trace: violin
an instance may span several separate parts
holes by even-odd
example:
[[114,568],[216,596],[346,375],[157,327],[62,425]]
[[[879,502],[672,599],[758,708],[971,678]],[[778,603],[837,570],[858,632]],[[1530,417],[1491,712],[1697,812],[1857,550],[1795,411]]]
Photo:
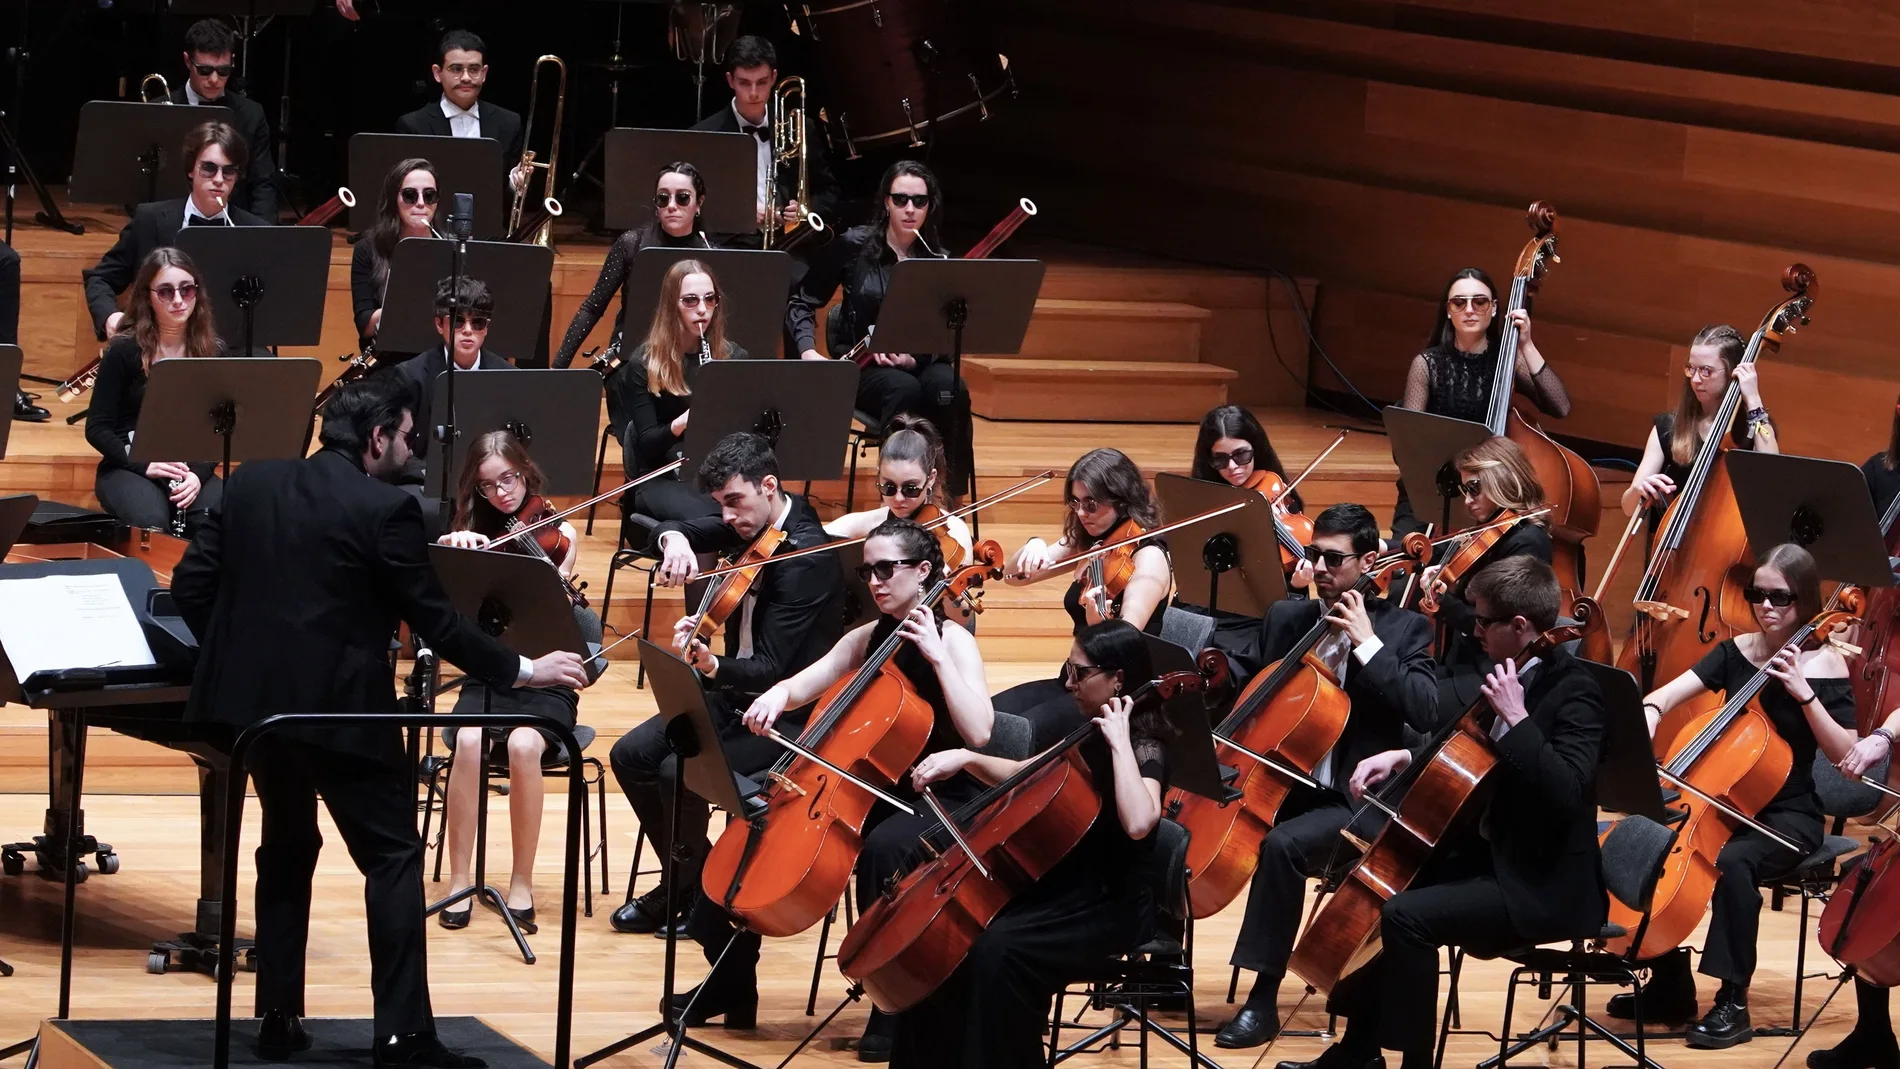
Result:
[[1098,541],[1097,546],[1113,546],[1083,564],[1084,588],[1095,591],[1097,614],[1106,620],[1111,614],[1111,607],[1121,596],[1135,573],[1135,555],[1140,547],[1139,538],[1148,532],[1133,518],[1123,520]]
[[1247,489],[1255,490],[1267,498],[1272,505],[1275,531],[1281,554],[1283,567],[1290,575],[1304,560],[1304,548],[1313,538],[1313,521],[1303,514],[1291,511],[1281,501],[1290,491],[1280,475],[1264,468],[1257,468],[1242,486]]
[[[764,808],[750,820],[730,822],[706,858],[701,881],[706,894],[763,936],[798,935],[830,914],[846,890],[862,845],[864,823],[878,799],[816,762],[790,752],[768,771]],[[894,630],[877,649],[869,652],[859,669],[827,690],[797,742],[804,749],[885,789],[897,784],[921,756],[935,723],[931,706],[918,696],[893,659],[907,638]],[[927,592],[921,604],[931,609],[947,598],[962,601],[971,587],[1002,575],[1003,551],[995,541],[976,546],[977,563],[948,573]]]
[[[1064,860],[1101,816],[1105,801],[1080,753],[1079,745],[1099,729],[1092,718],[1061,741],[922,835],[925,848],[938,831],[947,832],[955,845],[908,873],[865,909],[839,946],[839,970],[868,990],[877,1006],[887,1012],[901,1012],[926,999],[959,967],[990,922],[1014,899]],[[1131,694],[1137,704],[1220,687],[1226,680],[1224,656],[1204,650],[1195,672],[1172,672],[1144,683]]]
[[[1729,447],[1726,433],[1712,433],[1698,452],[1694,466],[1665,513],[1634,602],[1636,613],[1630,633],[1614,665],[1634,674],[1646,693],[1689,670],[1718,643],[1758,628],[1741,592],[1752,578],[1752,562],[1746,533],[1723,457]],[[1781,285],[1792,295],[1776,304],[1763,319],[1740,359],[1743,364],[1756,363],[1764,351],[1778,351],[1781,337],[1806,324],[1816,285],[1813,271],[1799,262],[1785,270]],[[1665,754],[1685,723],[1717,705],[1712,697],[1680,706],[1662,719],[1653,735],[1657,754]],[[1714,417],[1715,428],[1732,427],[1742,403],[1740,385],[1732,380]]]
[[747,548],[734,557],[722,560],[719,570],[723,573],[709,582],[696,611],[697,622],[684,644],[688,648],[693,641],[709,642],[711,637],[738,609],[756,581],[761,566],[772,557],[787,537],[787,531],[775,526],[768,526],[758,534]]
[[[1895,641],[1895,626],[1900,623],[1900,587],[1881,587],[1870,592],[1859,640],[1864,652],[1852,676],[1859,734],[1864,737],[1879,727],[1886,712],[1900,706],[1900,678],[1895,674],[1900,668],[1900,642]],[[1900,496],[1896,496],[1881,518],[1881,528],[1890,558],[1900,555]]]
[[1856,867],[1835,886],[1820,920],[1818,934],[1823,948],[1842,965],[1853,968],[1860,979],[1880,987],[1900,986],[1900,866],[1895,866],[1896,855],[1900,855],[1900,841],[1891,836],[1873,844]]
[[1497,544],[1520,524],[1548,514],[1548,508],[1523,512],[1501,508],[1491,520],[1460,533],[1452,540],[1455,548],[1441,564],[1438,571],[1421,596],[1420,607],[1423,612],[1434,615],[1439,611],[1441,599],[1474,572]]
[[[490,542],[497,551],[537,557],[554,566],[572,605],[577,608],[587,608],[589,603],[582,591],[584,584],[578,584],[559,567],[571,552],[572,542],[557,523],[550,523],[527,535],[502,542]],[[503,534],[519,531],[543,520],[557,512],[551,502],[539,495],[529,495],[515,514],[507,517],[503,526]]]
[[1429,535],[1423,532],[1410,532],[1401,540],[1401,549],[1376,557],[1373,567],[1364,574],[1371,588],[1381,596],[1389,597],[1394,584],[1402,577],[1407,578],[1408,586],[1399,600],[1400,605],[1409,600],[1410,584],[1429,563],[1434,547]]
[[935,503],[925,503],[909,518],[914,522],[927,528],[937,538],[946,568],[953,570],[962,568],[965,558],[965,549],[949,532],[946,513]]
[[[1665,860],[1646,919],[1613,898],[1609,919],[1633,933],[1609,942],[1614,952],[1645,959],[1668,952],[1687,940],[1709,907],[1717,877],[1716,858],[1739,826],[1747,825],[1802,853],[1806,851],[1755,820],[1757,814],[1783,788],[1793,763],[1792,751],[1757,700],[1764,687],[1781,685],[1763,668],[1715,709],[1689,721],[1658,767],[1664,781],[1682,791],[1681,805],[1690,811],[1679,827],[1676,847]],[[1794,634],[1789,642],[1804,650],[1813,649],[1852,621],[1864,605],[1858,588],[1839,590],[1828,608]]]

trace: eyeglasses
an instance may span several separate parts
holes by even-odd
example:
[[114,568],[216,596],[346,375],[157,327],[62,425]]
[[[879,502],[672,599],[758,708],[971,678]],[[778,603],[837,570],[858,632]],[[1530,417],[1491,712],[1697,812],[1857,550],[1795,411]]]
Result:
[[1238,467],[1246,467],[1253,463],[1255,456],[1254,450],[1250,447],[1241,447],[1229,453],[1214,452],[1209,454],[1209,459],[1213,467],[1217,470],[1224,469],[1231,464]]
[[916,194],[888,193],[887,198],[893,207],[902,208],[908,207],[922,209],[926,209],[930,206],[932,198],[930,194]]
[[1743,598],[1749,605],[1769,604],[1779,608],[1784,608],[1796,603],[1796,594],[1790,590],[1767,590],[1750,585],[1743,590]]
[[1474,612],[1473,617],[1474,631],[1491,627],[1496,625],[1509,623],[1515,617],[1489,617]]
[[1317,546],[1304,546],[1303,554],[1306,560],[1313,563],[1318,563],[1323,560],[1329,569],[1339,569],[1345,561],[1356,555],[1340,551],[1324,550]]
[[1080,665],[1071,661],[1065,661],[1062,676],[1064,682],[1071,685],[1076,684],[1091,675],[1106,670],[1100,666],[1094,665]]
[[486,331],[490,324],[490,317],[481,315],[466,317],[460,314],[456,314],[451,318],[452,328],[458,331],[466,327],[475,331]]
[[1705,367],[1690,365],[1684,368],[1685,377],[1694,381],[1698,381],[1719,376],[1723,373],[1723,369],[1718,367]]
[[215,65],[209,64],[193,64],[193,69],[199,77],[216,77],[228,79],[233,72],[234,68],[232,64]]
[[1468,306],[1473,310],[1481,311],[1489,307],[1493,301],[1492,296],[1480,295],[1471,296],[1451,296],[1448,300],[1449,306],[1455,309],[1462,310]]
[[176,300],[190,301],[194,299],[199,285],[195,282],[185,282],[174,285],[170,283],[161,284],[151,288],[151,292],[162,301],[169,302]]
[[432,206],[438,203],[439,194],[436,188],[403,187],[400,191],[400,198],[404,203],[412,206],[420,202]]
[[227,179],[235,180],[240,172],[240,168],[233,164],[220,165],[208,160],[200,160],[197,165],[196,169],[199,174],[207,179],[222,176]]
[[505,472],[494,481],[478,481],[474,487],[482,497],[491,497],[500,492],[512,492],[521,485],[522,477],[518,471],[512,470]]
[[927,488],[927,483],[909,482],[900,483],[879,479],[875,485],[880,496],[889,497],[919,498],[925,495]]
[[871,562],[860,563],[855,570],[860,582],[870,582],[874,575],[878,581],[889,582],[898,567],[915,565],[925,562],[923,558],[900,558]]
[[412,454],[420,451],[424,439],[422,427],[416,426],[400,435],[401,440],[405,442]]
[[472,64],[454,63],[443,67],[444,72],[458,77],[481,78],[485,73],[487,67],[486,63]]
[[721,299],[719,294],[715,292],[707,294],[682,294],[679,298],[680,305],[688,309],[697,309],[703,304],[708,308],[716,308],[719,304]]
[[656,193],[652,199],[652,206],[656,209],[664,209],[670,202],[682,207],[691,205],[695,198],[695,191],[684,189],[674,191],[670,194],[664,191]]

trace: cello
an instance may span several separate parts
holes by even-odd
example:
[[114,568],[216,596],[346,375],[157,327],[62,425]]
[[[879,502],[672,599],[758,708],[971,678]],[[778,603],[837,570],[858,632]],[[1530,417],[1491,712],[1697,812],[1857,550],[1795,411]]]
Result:
[[[781,937],[799,934],[826,916],[844,894],[861,848],[864,824],[877,800],[864,790],[841,780],[825,765],[794,752],[780,759],[768,773],[763,808],[751,820],[730,822],[703,863],[702,886],[706,894],[762,935]],[[800,747],[879,786],[893,785],[918,761],[934,725],[931,706],[918,697],[893,660],[906,639],[895,630],[852,675],[835,683],[819,701],[817,711],[797,740]],[[925,595],[922,605],[932,608],[946,598],[962,600],[970,586],[1001,575],[1003,552],[993,540],[975,547],[976,563],[943,576]]]
[[[1895,642],[1894,626],[1900,622],[1900,588],[1882,587],[1870,592],[1860,640],[1864,653],[1852,678],[1859,733],[1864,737],[1878,727],[1887,713],[1900,706],[1900,680],[1894,673],[1900,669],[1900,643]],[[1900,494],[1883,513],[1880,523],[1889,558],[1900,556]]]
[[[1741,593],[1752,576],[1752,557],[1726,466],[1720,459],[1728,447],[1726,433],[1711,433],[1659,527],[1654,549],[1635,598],[1636,619],[1614,666],[1633,673],[1646,693],[1689,670],[1715,646],[1737,634],[1757,629]],[[1751,338],[1740,363],[1754,364],[1764,352],[1778,352],[1781,337],[1806,324],[1817,281],[1808,266],[1796,263],[1783,272],[1782,287],[1791,295],[1773,306]],[[1713,698],[1684,704],[1663,718],[1653,735],[1657,754],[1664,754],[1686,722],[1711,708]],[[1714,428],[1732,427],[1742,400],[1739,384],[1731,381],[1713,421]]]
[[1900,855],[1900,841],[1892,835],[1874,843],[1835,887],[1819,922],[1818,935],[1823,948],[1843,966],[1851,967],[1860,979],[1880,987],[1900,986],[1900,865],[1896,865],[1896,855]]

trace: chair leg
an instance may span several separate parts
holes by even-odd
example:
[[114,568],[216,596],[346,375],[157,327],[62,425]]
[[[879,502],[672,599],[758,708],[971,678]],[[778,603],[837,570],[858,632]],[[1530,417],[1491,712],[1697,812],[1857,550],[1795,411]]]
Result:
[[820,987],[830,930],[837,911],[835,907],[826,914],[822,922],[813,968],[805,1016],[815,1016],[816,998]]
[[615,582],[617,573],[621,566],[620,557],[622,550],[617,549],[610,557],[609,567],[606,584],[600,604],[599,613],[603,627],[603,642],[605,635],[606,622],[609,616]]
[[849,466],[847,480],[847,493],[844,511],[848,514],[853,511],[858,461],[863,448],[861,438],[851,443],[849,451]]
[[1056,1064],[1060,1046],[1059,1034],[1063,1018],[1063,1005],[1067,989],[1060,989],[1056,993],[1052,1016],[1050,1021],[1048,1066],[1052,1069]]
[[1443,1069],[1443,1059],[1453,1021],[1458,995],[1458,986],[1462,956],[1460,951],[1454,949],[1451,963],[1449,985],[1446,1008],[1442,1014],[1437,1044],[1432,1065],[1434,1069]]
[[582,841],[581,858],[583,865],[584,916],[590,918],[593,914],[592,821],[586,796],[584,778],[583,781],[583,793],[580,802],[582,821]]
[[[642,634],[651,640],[652,614],[652,604],[656,581],[654,569],[647,569],[647,575],[645,603],[643,613]],[[636,689],[644,689],[644,659],[642,658],[638,666],[636,677]]]
[[[437,833],[435,857],[431,882],[441,883],[442,862],[446,849],[447,804],[446,787],[441,790],[444,799],[442,818]],[[453,771],[450,762],[446,761],[438,766],[432,778],[432,792],[436,789],[435,784],[441,780],[444,775]],[[481,799],[483,805],[487,800]]]
[[593,767],[598,801],[598,814],[600,833],[600,888],[603,895],[610,893],[609,839],[607,816],[607,792],[605,782],[605,768],[598,759],[586,758],[587,763]]
[[[591,496],[598,496],[608,443],[611,439],[609,430],[603,428],[594,473]],[[597,503],[588,507],[584,533],[590,536],[593,534]]]
[[627,879],[625,896],[623,904],[629,904],[633,902],[635,896],[634,892],[645,842],[643,830],[636,833],[636,845],[634,849],[633,858]]

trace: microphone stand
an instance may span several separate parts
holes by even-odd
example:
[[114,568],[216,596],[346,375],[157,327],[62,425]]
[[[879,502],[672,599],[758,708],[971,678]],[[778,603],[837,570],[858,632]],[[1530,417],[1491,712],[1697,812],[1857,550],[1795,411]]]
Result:
[[[458,367],[455,355],[456,322],[470,313],[462,301],[460,286],[465,266],[466,244],[472,238],[473,215],[473,194],[457,193],[454,197],[454,209],[450,218],[452,238],[450,305],[450,330],[444,342],[447,377],[445,422],[438,424],[434,430],[442,454],[436,459],[443,467],[438,501],[440,522],[446,523],[454,515],[449,472],[456,435],[455,383]],[[425,383],[424,389],[433,388]]]

